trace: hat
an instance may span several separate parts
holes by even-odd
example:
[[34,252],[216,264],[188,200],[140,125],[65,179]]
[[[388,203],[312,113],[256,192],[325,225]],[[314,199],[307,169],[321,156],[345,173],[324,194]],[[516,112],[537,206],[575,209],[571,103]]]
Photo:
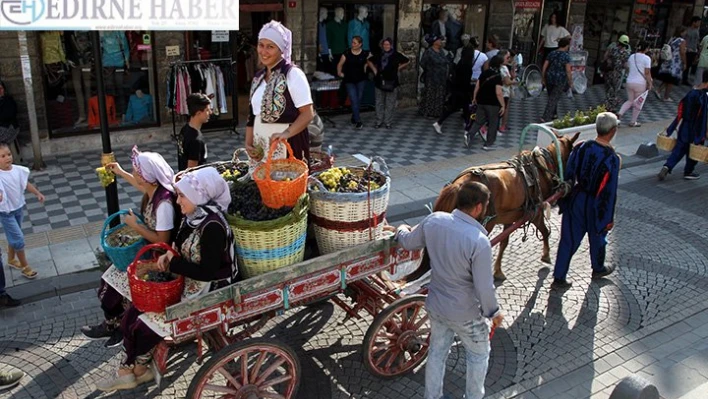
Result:
[[442,39],[441,37],[434,34],[429,34],[423,39],[430,45],[432,45],[435,41],[439,40],[443,40]]
[[629,38],[627,35],[623,35],[619,37],[618,42],[625,45],[629,45]]

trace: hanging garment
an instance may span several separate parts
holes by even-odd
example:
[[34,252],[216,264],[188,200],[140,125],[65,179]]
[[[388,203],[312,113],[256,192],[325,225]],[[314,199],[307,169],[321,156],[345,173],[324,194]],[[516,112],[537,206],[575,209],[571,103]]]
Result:
[[[89,99],[88,104],[89,111],[88,114],[88,128],[94,128],[100,126],[99,105],[98,96],[94,96]],[[109,125],[115,124],[119,122],[116,115],[116,111],[115,100],[113,96],[107,95],[106,94],[105,98],[107,110],[107,116]]]
[[227,98],[225,92],[225,85],[223,72],[221,68],[217,68],[217,83],[219,95],[220,105],[220,112],[223,114],[228,113]]
[[40,33],[42,54],[44,64],[66,63],[66,57],[63,44],[63,36],[62,32],[56,31],[51,31],[47,32]]
[[153,114],[153,100],[152,96],[148,94],[144,94],[140,97],[134,93],[130,97],[125,116],[125,123],[132,123],[151,122],[155,121]]
[[105,31],[101,33],[102,62],[104,67],[110,67],[121,68],[127,65],[130,54],[130,49],[128,41],[124,32],[118,31]]

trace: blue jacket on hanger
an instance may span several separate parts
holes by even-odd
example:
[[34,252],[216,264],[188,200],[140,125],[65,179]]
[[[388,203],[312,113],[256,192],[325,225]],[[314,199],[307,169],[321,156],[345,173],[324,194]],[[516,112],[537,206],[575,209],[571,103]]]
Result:
[[106,31],[101,33],[102,62],[104,67],[111,67],[120,68],[126,66],[129,55],[130,47],[126,36],[124,32],[116,31]]

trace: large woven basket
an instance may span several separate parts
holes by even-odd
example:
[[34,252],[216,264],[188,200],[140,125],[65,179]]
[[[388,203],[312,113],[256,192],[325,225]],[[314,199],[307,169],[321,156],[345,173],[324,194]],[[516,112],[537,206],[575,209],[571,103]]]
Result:
[[161,283],[147,281],[143,281],[137,273],[137,267],[142,264],[151,265],[150,269],[154,269],[157,262],[158,256],[162,253],[157,253],[153,252],[153,257],[147,260],[143,259],[143,255],[150,251],[172,252],[175,257],[180,255],[165,243],[149,244],[142,248],[130,265],[127,271],[132,303],[136,308],[142,312],[154,312],[161,313],[168,307],[180,301],[184,287],[185,281],[184,277],[180,275],[176,275],[176,279],[169,282]]
[[[122,223],[112,228],[108,228],[112,220],[123,215],[128,215],[130,211],[122,210],[111,215],[105,220],[100,236],[100,243],[105,253],[119,271],[126,271],[131,262],[135,259],[136,255],[148,242],[142,237],[134,243],[125,247],[115,247],[110,245],[109,240],[109,236],[116,234],[123,234],[124,230],[129,229],[126,223]],[[138,217],[142,222],[142,216],[138,215]]]
[[662,133],[661,133],[657,135],[656,144],[659,149],[670,152],[672,151],[676,144],[676,138],[672,137],[670,137]]
[[249,278],[288,266],[303,261],[307,228],[307,215],[309,207],[309,199],[306,193],[299,200],[291,212],[280,218],[267,221],[249,221],[238,216],[229,214],[227,218],[234,234],[239,265],[239,269],[245,278]]
[[[328,192],[317,178],[319,173],[314,174],[310,181],[309,187],[311,220],[320,253],[325,254],[333,252],[379,238],[383,231],[386,210],[389,202],[390,180],[385,161],[379,157],[375,157],[375,160],[381,167],[386,183],[376,190],[363,193],[346,193]],[[363,173],[367,168],[353,167],[347,167],[353,173]]]
[[689,151],[689,158],[699,162],[708,163],[708,147],[703,145],[695,144],[691,144]]

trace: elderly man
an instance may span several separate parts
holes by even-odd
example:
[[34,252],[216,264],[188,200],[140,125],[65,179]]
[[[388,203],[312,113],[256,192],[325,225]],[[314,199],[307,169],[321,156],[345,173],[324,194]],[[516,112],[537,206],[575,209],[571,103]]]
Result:
[[411,250],[426,247],[430,257],[431,267],[431,279],[426,305],[431,324],[431,336],[425,380],[425,399],[439,399],[443,397],[443,384],[446,359],[456,334],[466,348],[467,369],[466,374],[466,399],[482,399],[485,393],[484,384],[490,351],[488,318],[492,319],[493,327],[500,325],[503,319],[495,294],[492,270],[492,252],[487,232],[480,222],[485,215],[490,196],[488,188],[481,183],[469,182],[461,186],[458,193],[456,208],[452,213],[436,212],[428,216],[412,230],[407,226],[398,227],[397,240],[405,248]]
[[614,113],[605,112],[598,115],[596,121],[597,136],[595,140],[589,140],[575,147],[569,157],[565,174],[566,183],[570,185],[570,193],[559,204],[562,217],[561,237],[554,270],[554,281],[551,288],[558,289],[568,289],[571,285],[566,279],[572,256],[576,252],[587,232],[589,240],[593,280],[613,273],[613,267],[605,265],[607,234],[613,226],[618,184],[618,176],[622,161],[610,143],[617,131],[618,119]]

